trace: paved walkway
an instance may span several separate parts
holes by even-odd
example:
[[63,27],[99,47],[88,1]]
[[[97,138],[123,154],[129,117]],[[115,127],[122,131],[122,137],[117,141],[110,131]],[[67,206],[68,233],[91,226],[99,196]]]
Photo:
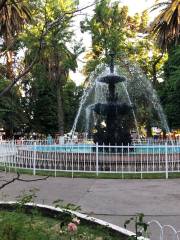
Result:
[[[82,212],[92,215],[118,225],[123,226],[124,221],[134,214],[141,212],[147,216],[147,219],[157,219],[163,224],[171,224],[178,230],[180,230],[180,179],[168,180],[124,180],[82,179],[60,178],[48,178],[47,180],[34,182],[15,182],[7,186],[0,191],[0,200],[13,200],[24,191],[26,192],[33,188],[38,188],[37,197],[37,202],[41,203],[50,204],[55,200],[60,199],[64,200],[67,203],[72,203],[81,206]],[[0,180],[7,178],[12,178],[13,175],[9,174],[0,173]],[[22,177],[26,179],[34,178],[31,176],[23,175]]]

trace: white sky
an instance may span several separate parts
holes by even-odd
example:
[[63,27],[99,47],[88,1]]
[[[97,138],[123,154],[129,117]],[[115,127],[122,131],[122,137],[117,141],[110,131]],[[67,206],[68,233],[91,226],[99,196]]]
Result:
[[[148,9],[154,4],[155,0],[119,0],[122,5],[126,5],[128,6],[130,15],[134,15],[136,13],[140,13],[145,10]],[[93,13],[93,8],[89,8],[82,12],[83,14],[83,15],[76,17],[75,20],[74,28],[76,36],[76,40],[78,40],[82,39],[83,41],[83,43],[86,48],[87,51],[90,46],[91,46],[91,39],[88,33],[81,34],[79,24],[83,19],[84,18],[84,14],[88,14],[86,15],[91,16]],[[70,75],[71,79],[75,81],[77,85],[81,84],[84,80],[85,78],[81,73],[83,66],[82,62],[81,61],[83,61],[83,56],[86,54],[84,53],[79,57],[80,61],[79,60],[78,63],[78,69],[76,72],[76,73],[71,72]],[[93,0],[80,0],[80,6],[79,8],[90,5],[91,4],[95,1]],[[155,14],[151,13],[150,16],[151,19],[153,19]]]

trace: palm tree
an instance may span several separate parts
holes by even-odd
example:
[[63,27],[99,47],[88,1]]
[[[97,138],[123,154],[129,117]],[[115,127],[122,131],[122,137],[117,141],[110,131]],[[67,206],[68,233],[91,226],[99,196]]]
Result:
[[12,49],[15,39],[18,34],[22,30],[24,26],[31,18],[31,14],[28,5],[25,1],[21,0],[17,1],[18,0],[7,0],[6,2],[5,0],[0,11],[0,35],[4,41],[4,45],[5,49],[7,49],[6,53],[7,65],[7,77],[11,79],[13,78],[13,53]]
[[[169,0],[165,2],[158,3],[154,6],[152,10],[155,10],[159,8],[164,7],[163,8],[160,13],[155,19],[151,25],[150,28],[150,32],[151,32],[156,36],[159,47],[163,49],[164,50],[168,49],[170,46],[178,44],[180,35],[180,0]],[[158,2],[160,1],[155,1]]]

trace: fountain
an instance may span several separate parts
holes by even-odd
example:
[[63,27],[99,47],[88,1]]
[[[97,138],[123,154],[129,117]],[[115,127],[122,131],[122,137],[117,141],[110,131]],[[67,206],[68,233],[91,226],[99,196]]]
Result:
[[151,137],[151,132],[150,134],[151,127],[155,126],[161,128],[164,132],[169,133],[170,131],[168,124],[156,92],[153,88],[150,80],[145,75],[138,65],[137,63],[129,61],[126,55],[117,58],[117,65],[114,64],[114,60],[115,54],[110,54],[111,61],[108,68],[106,64],[102,63],[96,67],[95,71],[90,74],[88,86],[84,91],[74,123],[71,132],[72,139],[77,128],[77,124],[81,118],[81,131],[85,132],[89,139],[93,139],[94,142],[103,145],[129,145],[132,143],[130,132],[135,132],[136,134],[135,139],[141,144],[141,138],[144,134],[140,128],[140,126],[144,127],[147,131],[147,137]]
[[94,131],[93,139],[95,143],[103,144],[108,145],[126,145],[131,144],[131,140],[132,141],[129,127],[125,119],[125,115],[126,117],[132,109],[132,105],[125,103],[120,103],[119,98],[116,92],[116,85],[117,83],[126,81],[126,77],[118,75],[114,73],[114,59],[115,55],[114,53],[110,53],[111,60],[110,65],[110,73],[106,75],[99,78],[98,82],[108,85],[108,90],[107,99],[106,103],[102,103],[98,102],[91,108],[97,115],[97,122],[95,126]]

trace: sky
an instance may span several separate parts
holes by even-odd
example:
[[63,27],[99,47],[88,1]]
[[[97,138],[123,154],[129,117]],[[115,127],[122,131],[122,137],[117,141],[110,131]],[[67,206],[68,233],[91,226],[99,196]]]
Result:
[[[93,12],[93,7],[87,9],[82,12],[83,14],[75,18],[74,24],[74,28],[76,40],[82,40],[83,43],[86,49],[87,52],[91,45],[91,39],[89,34],[87,33],[82,34],[80,31],[80,27],[79,25],[80,21],[82,21],[85,15],[92,16]],[[154,4],[155,0],[119,0],[119,1],[122,5],[126,5],[128,6],[130,15],[134,15],[136,13],[140,13],[145,10],[148,9]],[[84,60],[83,58],[86,53],[84,53],[79,56],[78,64],[78,68],[75,73],[71,72],[70,71],[70,76],[72,80],[76,82],[77,85],[80,85],[85,79],[85,75],[84,77],[81,73],[83,66],[82,60],[83,62]],[[82,8],[91,4],[95,1],[93,0],[81,0],[79,1],[80,3],[79,8]],[[155,16],[153,13],[150,13],[150,19],[152,20]]]

